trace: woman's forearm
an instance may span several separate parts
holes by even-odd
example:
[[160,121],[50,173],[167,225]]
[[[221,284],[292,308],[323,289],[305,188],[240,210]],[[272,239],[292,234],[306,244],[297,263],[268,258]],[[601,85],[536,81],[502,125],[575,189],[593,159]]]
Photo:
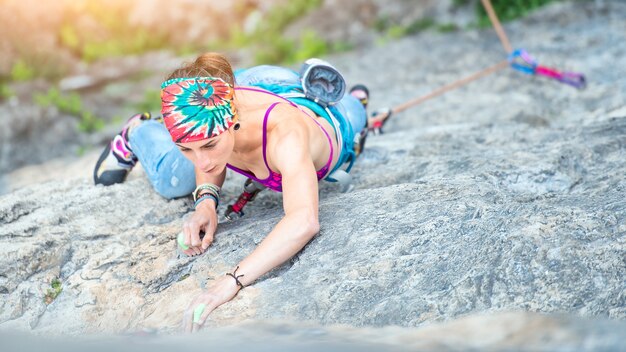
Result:
[[311,211],[303,210],[295,212],[284,217],[250,255],[240,262],[237,274],[245,274],[240,280],[244,285],[248,285],[252,283],[261,276],[291,258],[303,248],[319,231],[319,225],[316,214]]

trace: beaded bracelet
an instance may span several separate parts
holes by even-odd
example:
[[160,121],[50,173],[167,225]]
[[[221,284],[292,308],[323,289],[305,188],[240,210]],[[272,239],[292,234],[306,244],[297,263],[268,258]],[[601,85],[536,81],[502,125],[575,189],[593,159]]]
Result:
[[196,201],[200,199],[202,196],[210,194],[211,195],[217,199],[219,202],[220,197],[219,193],[218,193],[211,189],[206,189],[208,190],[203,190],[199,191],[195,198]]
[[198,205],[199,204],[203,201],[207,199],[213,199],[215,202],[216,208],[216,210],[219,204],[219,198],[214,195],[210,193],[205,193],[196,200],[194,204],[194,209],[196,209]]
[[199,189],[193,193],[193,197],[194,201],[198,199],[201,195],[201,194],[208,193],[214,194],[217,197],[219,197],[219,190],[217,190],[213,188],[205,188],[203,189]]
[[198,200],[199,193],[204,190],[214,191],[212,192],[218,197],[219,197],[220,189],[220,187],[216,185],[208,183],[207,183],[199,185],[194,191],[193,194],[194,201]]

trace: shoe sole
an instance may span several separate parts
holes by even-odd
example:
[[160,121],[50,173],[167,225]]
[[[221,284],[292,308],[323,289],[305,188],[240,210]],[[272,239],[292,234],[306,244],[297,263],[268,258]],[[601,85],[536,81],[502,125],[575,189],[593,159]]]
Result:
[[105,148],[98,160],[94,169],[93,178],[96,185],[100,184],[105,186],[109,186],[115,184],[124,182],[128,173],[128,170],[109,170],[105,171],[98,177],[98,171],[108,156],[111,150],[109,142]]

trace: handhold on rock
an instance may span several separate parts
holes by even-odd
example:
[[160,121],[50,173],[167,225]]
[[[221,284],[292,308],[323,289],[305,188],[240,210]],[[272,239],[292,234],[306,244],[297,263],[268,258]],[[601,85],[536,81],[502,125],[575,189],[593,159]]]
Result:
[[[182,232],[180,232],[177,237],[177,242],[179,246],[182,250],[188,250],[190,247],[185,244],[184,239],[184,233]],[[200,240],[202,240],[205,235],[205,234],[202,230],[200,233]]]
[[187,250],[190,248],[184,242],[184,235],[182,232],[178,234],[177,238],[177,242],[179,246],[182,250]]

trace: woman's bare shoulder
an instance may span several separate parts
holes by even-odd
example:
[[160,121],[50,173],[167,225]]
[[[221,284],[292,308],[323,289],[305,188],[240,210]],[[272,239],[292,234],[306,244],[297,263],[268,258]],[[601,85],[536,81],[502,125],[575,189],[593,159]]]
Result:
[[287,102],[282,102],[273,106],[271,113],[271,120],[273,120],[273,125],[290,126],[305,126],[306,124],[304,119],[300,118],[292,118],[295,116],[305,116],[305,114],[302,110],[295,106],[294,106]]

